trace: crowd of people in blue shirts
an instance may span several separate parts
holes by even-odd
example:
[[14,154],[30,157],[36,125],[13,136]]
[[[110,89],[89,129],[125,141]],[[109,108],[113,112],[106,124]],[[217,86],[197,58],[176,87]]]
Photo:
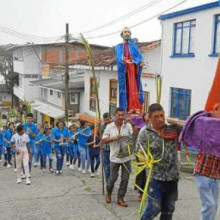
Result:
[[[25,134],[27,138],[22,140],[28,150],[29,157],[28,160],[29,177],[31,177],[31,172],[32,166],[41,168],[43,173],[47,171],[61,176],[65,158],[66,164],[71,169],[77,169],[84,174],[91,173],[91,178],[98,174],[98,170],[100,163],[100,133],[92,124],[88,125],[83,121],[79,121],[80,126],[73,124],[67,127],[63,121],[58,121],[54,128],[50,128],[47,122],[42,126],[37,126],[34,122],[34,118],[32,113],[28,113],[26,119],[26,123],[20,124],[16,127],[13,122],[9,122],[7,128],[6,128],[0,132],[0,162],[3,162],[3,166],[10,168],[14,164],[15,173],[17,172],[16,159],[16,154],[20,154],[18,143],[19,145],[19,137],[21,137]],[[23,166],[21,177],[21,179],[27,178],[24,167],[24,160],[22,160]],[[17,183],[21,183],[20,174],[19,173]],[[54,168],[53,162],[54,158],[56,161]],[[16,134],[18,138],[12,137]]]

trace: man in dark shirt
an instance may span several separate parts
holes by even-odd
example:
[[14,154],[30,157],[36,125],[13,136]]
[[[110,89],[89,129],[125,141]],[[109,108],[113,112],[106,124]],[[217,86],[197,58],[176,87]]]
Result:
[[149,108],[149,117],[150,123],[139,133],[138,142],[138,150],[143,154],[143,150],[147,152],[148,147],[155,160],[161,159],[158,163],[153,164],[153,171],[151,179],[149,186],[148,196],[148,204],[144,213],[141,219],[144,220],[150,220],[157,216],[161,212],[160,220],[171,220],[174,210],[174,205],[177,198],[178,191],[177,190],[177,185],[179,177],[178,167],[177,150],[177,142],[179,134],[181,131],[182,127],[180,122],[173,120],[169,120],[168,122],[174,125],[169,125],[165,124],[165,114],[162,106],[156,103],[157,104],[152,104]]

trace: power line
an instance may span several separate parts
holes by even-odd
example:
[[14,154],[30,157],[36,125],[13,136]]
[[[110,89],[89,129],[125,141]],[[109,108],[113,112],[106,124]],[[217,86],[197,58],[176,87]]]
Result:
[[[129,27],[132,28],[133,28],[149,21],[159,16],[164,13],[168,12],[168,11],[173,9],[182,4],[186,2],[188,0],[184,0],[179,3],[159,13],[149,18],[135,24]],[[122,31],[120,30],[118,31],[116,31],[111,33],[95,36],[85,38],[87,39],[92,39],[101,38],[109,36],[120,33]]]
[[103,28],[107,27],[124,20],[141,12],[157,4],[162,1],[164,0],[154,0],[150,2],[128,13],[127,13],[120,17],[102,25],[88,31],[84,32],[83,33],[83,34],[87,34]]
[[53,37],[43,37],[32,35],[27,34],[19,32],[16,31],[9,28],[5,27],[1,25],[0,26],[0,32],[2,32],[9,35],[25,40],[27,40],[32,41],[32,40],[41,42],[48,41],[53,39],[57,39],[59,37],[59,38],[62,36]]

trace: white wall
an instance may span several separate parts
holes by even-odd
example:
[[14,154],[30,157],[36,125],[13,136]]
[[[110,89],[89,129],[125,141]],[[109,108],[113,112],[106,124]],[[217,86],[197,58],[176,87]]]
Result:
[[58,91],[54,90],[53,91],[53,95],[50,95],[50,90],[52,89],[48,89],[48,98],[47,100],[48,102],[53,104],[61,108],[62,108],[62,92],[60,92],[61,94],[60,98],[58,98],[58,93],[57,95]]
[[[109,87],[110,79],[117,79],[117,72],[113,71],[103,70],[97,70],[96,73],[96,75],[99,80],[99,93],[100,105],[101,115],[106,112],[109,112]],[[84,101],[85,99],[83,108],[85,109],[85,112],[91,115],[95,116],[95,112],[89,110],[90,89],[90,77],[92,77],[92,73],[89,71],[88,70],[85,74],[85,82]]]
[[143,68],[143,72],[147,71],[145,72],[151,73],[160,74],[161,66],[160,60],[161,58],[161,47],[159,46],[145,53],[143,53],[143,57],[145,62],[147,63],[146,68],[145,67]]
[[29,46],[27,47],[23,47],[16,49],[18,50],[12,51],[15,55],[19,49],[20,52],[22,50],[23,57],[20,57],[20,60],[14,60],[14,71],[17,72],[23,76],[22,79],[22,86],[19,87],[14,89],[14,94],[19,98],[23,100],[31,101],[34,99],[39,97],[39,88],[36,87],[38,86],[30,86],[30,81],[37,80],[37,78],[24,78],[24,75],[28,74],[35,75],[41,75],[41,63],[38,57],[39,56],[40,58],[40,47],[34,47]]
[[[161,46],[159,46],[145,53],[143,53],[144,60],[147,64],[146,67],[143,68],[143,74],[146,73],[156,74],[160,74],[161,72]],[[150,93],[150,104],[155,103],[156,101],[156,89],[155,78],[150,78],[142,77],[142,83],[143,91],[145,91]]]
[[[191,114],[199,110],[204,109],[205,104],[210,90],[216,69],[217,59],[216,57],[211,57],[207,56],[212,52],[213,41],[214,25],[214,14],[220,14],[220,7],[214,8],[169,19],[162,21],[162,68],[161,72],[163,76],[162,104],[168,116],[169,115],[170,107],[170,87],[173,87],[187,89],[192,89],[191,102]],[[173,33],[174,23],[190,20],[196,19],[195,49],[195,58],[170,58],[173,52]]]
[[39,97],[39,87],[37,86],[30,85],[30,81],[34,80],[32,79],[25,79],[24,78],[23,83],[22,87],[24,88],[24,99],[27,101],[33,101],[31,100],[35,99]]

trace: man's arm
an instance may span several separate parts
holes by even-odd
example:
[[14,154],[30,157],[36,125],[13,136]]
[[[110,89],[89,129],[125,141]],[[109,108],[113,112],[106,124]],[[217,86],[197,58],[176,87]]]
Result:
[[184,126],[185,122],[186,121],[171,118],[166,118],[166,120],[169,124],[173,125]]
[[110,128],[111,127],[107,126],[102,137],[102,144],[106,144],[110,143],[114,141],[116,141],[122,138],[122,137],[123,136],[119,135],[112,137],[110,137]]

